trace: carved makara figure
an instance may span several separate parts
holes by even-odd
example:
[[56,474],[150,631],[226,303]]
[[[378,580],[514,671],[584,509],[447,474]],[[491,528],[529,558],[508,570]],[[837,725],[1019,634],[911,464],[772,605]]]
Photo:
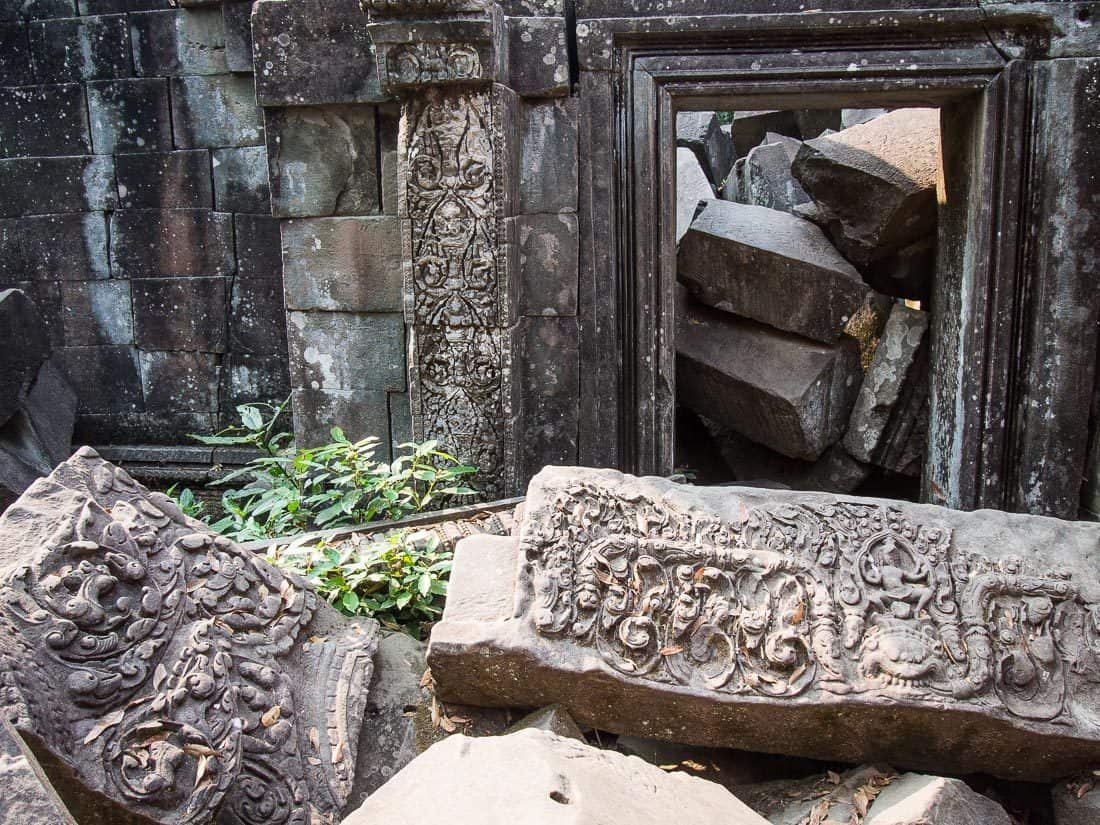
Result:
[[113,803],[139,821],[166,823],[321,823],[338,821],[354,779],[356,751],[376,642],[376,623],[341,619],[300,578],[282,572],[181,513],[167,496],[149,492],[86,447],[47,478],[38,482],[0,520],[0,692],[3,710],[46,765],[56,764],[76,780],[54,782],[72,808]]

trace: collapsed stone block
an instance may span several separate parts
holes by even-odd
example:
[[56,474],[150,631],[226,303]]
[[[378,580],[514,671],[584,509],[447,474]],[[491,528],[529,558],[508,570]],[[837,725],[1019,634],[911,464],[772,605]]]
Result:
[[793,215],[763,207],[713,200],[702,206],[680,244],[677,259],[677,278],[687,286],[705,304],[825,343],[836,342],[870,290],[855,269],[837,251],[817,226]]
[[357,747],[376,644],[376,622],[342,618],[323,602],[304,579],[280,571],[182,513],[167,496],[149,492],[86,447],[44,479],[35,483],[0,519],[4,574],[0,582],[0,680],[4,686],[3,708],[78,821],[190,823],[284,821],[338,822],[355,776]]
[[1087,788],[1079,788],[1077,783],[1070,782],[1061,784],[1054,788],[1051,794],[1053,805],[1054,825],[1094,825],[1100,821],[1100,791]]
[[428,657],[440,700],[499,707],[563,703],[579,723],[618,733],[851,762],[886,762],[900,767],[1046,781],[1095,765],[1100,755],[1100,728],[1093,712],[1100,695],[1096,654],[1100,639],[1095,620],[1100,590],[1095,555],[1100,525],[994,511],[963,512],[927,505],[825,494],[692,487],[657,478],[636,478],[611,470],[547,468],[532,480],[515,537],[476,537],[458,545],[444,618],[433,630]]
[[722,128],[728,130],[735,149],[735,157],[745,157],[752,148],[763,142],[768,132],[780,134],[801,139],[802,134],[795,116],[795,112],[788,110],[761,110],[759,111],[738,111],[734,113],[731,124]]
[[689,149],[694,153],[712,186],[716,188],[722,186],[729,174],[736,156],[730,136],[722,131],[717,115],[712,112],[679,112],[676,121],[676,146]]
[[960,779],[908,773],[887,784],[874,799],[865,819],[866,825],[923,825],[928,822],[940,825],[1012,825],[1012,821],[1002,807],[992,800],[972,790]]
[[676,170],[677,192],[676,233],[677,244],[681,241],[689,229],[701,201],[713,199],[715,192],[699,163],[697,156],[689,149],[681,147],[677,149],[677,166]]
[[861,265],[886,257],[934,232],[937,216],[936,187],[939,174],[939,111],[935,109],[901,109],[831,135],[804,142],[793,164],[792,173],[827,216],[831,236],[848,258]]
[[42,327],[42,321],[33,301],[22,291],[15,289],[0,290],[0,351],[5,355],[0,361],[0,424],[5,423],[16,411],[32,385],[40,368],[50,355],[50,345]]
[[528,729],[506,735],[475,738],[457,734],[429,748],[346,819],[344,825],[387,825],[407,818],[409,801],[428,787],[446,803],[448,818],[457,823],[494,823],[530,822],[543,824],[596,823],[603,825],[663,825],[671,820],[686,825],[709,825],[718,821],[730,825],[767,825],[765,821],[721,786],[677,772],[668,773],[639,759],[604,750],[542,730]]
[[799,140],[770,132],[764,142],[750,151],[739,173],[738,197],[726,199],[793,213],[795,207],[811,200],[791,173],[791,165],[801,145]]
[[680,288],[677,298],[677,402],[787,456],[814,461],[843,433],[861,382],[858,343],[847,337],[832,345],[816,343],[698,305]]
[[17,822],[21,825],[77,825],[65,809],[53,788],[37,773],[40,771],[33,756],[29,758],[19,745],[18,734],[5,723],[0,721],[0,787],[4,787],[4,792],[0,797],[0,822]]
[[861,270],[865,280],[881,293],[895,297],[920,301],[930,300],[936,266],[937,240],[936,235],[929,235],[903,248],[891,255],[864,265]]

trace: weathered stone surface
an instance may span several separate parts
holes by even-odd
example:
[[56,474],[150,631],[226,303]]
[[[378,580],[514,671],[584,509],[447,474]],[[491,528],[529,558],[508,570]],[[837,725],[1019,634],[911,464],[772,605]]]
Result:
[[961,779],[907,773],[888,784],[875,799],[864,821],[868,825],[924,825],[929,822],[938,825],[1012,825],[1009,816],[996,802],[973,791]]
[[380,312],[400,312],[403,306],[402,297],[401,235],[398,219],[390,216],[359,218],[328,218],[289,220],[282,225],[283,270],[287,309],[294,310],[325,309],[339,311]]
[[[578,117],[576,100],[524,101],[519,118],[519,171],[517,208],[520,213],[531,214],[576,211],[578,204],[578,185],[576,171],[578,167]],[[557,174],[547,174],[547,170],[557,170]]]
[[1054,816],[1054,825],[1093,825],[1100,820],[1100,791],[1093,789],[1080,796],[1072,785],[1060,784],[1053,789],[1051,793]]
[[793,215],[761,207],[716,200],[705,203],[681,242],[677,258],[677,277],[705,304],[822,342],[835,342],[869,291],[856,270],[836,251],[818,227]]
[[577,216],[573,213],[562,213],[520,216],[517,220],[519,263],[518,311],[521,315],[542,316],[575,316],[577,311],[578,291],[578,266],[579,244]]
[[220,8],[140,12],[129,15],[136,73],[146,76],[216,75],[227,73],[224,24]]
[[369,214],[379,209],[375,108],[367,106],[327,106],[323,107],[294,107],[266,111],[265,116],[273,214],[280,217],[295,217]]
[[847,336],[833,346],[809,341],[701,306],[678,289],[676,341],[677,355],[677,402],[787,456],[814,461],[842,435],[860,385],[858,344]]
[[63,375],[55,359],[51,358],[42,365],[26,397],[21,410],[31,424],[38,450],[45,460],[46,472],[64,460],[72,453],[72,441],[77,404],[77,395],[69,381]]
[[931,235],[907,246],[892,255],[865,265],[862,269],[863,278],[879,292],[895,297],[920,301],[930,300],[935,271],[937,243],[936,235]]
[[178,276],[229,275],[235,270],[232,215],[204,210],[129,210],[114,213],[111,218],[111,258],[113,274],[117,277],[137,278]]
[[36,79],[39,83],[63,83],[124,77],[131,73],[130,47],[126,16],[119,14],[37,21],[30,24],[30,41]]
[[524,424],[523,435],[516,435],[520,442],[516,446],[517,476],[523,484],[544,466],[551,464],[576,464],[579,420],[577,389],[580,383],[580,366],[577,321],[570,317],[524,318],[515,330],[514,353],[514,378],[517,389],[514,413]]
[[220,821],[287,821],[308,811],[313,822],[337,823],[353,782],[358,739],[376,643],[377,623],[338,617],[303,579],[283,573],[181,513],[167,496],[149,492],[86,447],[31,489],[0,520],[6,574],[2,580],[4,635],[0,641],[0,668],[5,684],[4,708],[78,821],[186,823]]
[[264,140],[262,117],[256,101],[253,79],[248,75],[179,76],[171,79],[172,120],[175,144],[181,148],[209,148],[262,145]]
[[252,3],[247,0],[242,2],[227,2],[222,5],[223,21],[225,37],[226,63],[231,72],[253,72],[253,48],[251,32],[251,17]]
[[216,412],[218,408],[218,395],[220,380],[219,356],[203,352],[139,352],[139,361],[145,409],[149,411],[195,411]]
[[238,404],[261,402],[281,404],[291,393],[287,363],[283,352],[277,359],[266,353],[261,354],[233,351],[222,357],[222,397],[223,401],[220,428],[240,422],[235,408]]
[[[799,140],[769,132],[765,142],[751,150],[740,173],[737,201],[793,213],[795,207],[811,200],[791,173],[791,165],[801,145]],[[729,201],[735,198],[724,197]]]
[[215,200],[215,208],[220,211],[271,215],[271,204],[268,179],[268,166],[266,148],[261,146],[214,150],[212,159]]
[[564,704],[579,722],[614,732],[856,762],[885,761],[905,767],[1046,781],[1094,764],[1100,754],[1100,730],[1091,711],[1097,699],[1094,613],[1100,593],[1096,554],[1100,525],[993,511],[963,512],[903,502],[743,488],[696,488],[656,478],[636,479],[611,470],[548,468],[532,481],[515,538],[479,537],[459,544],[444,619],[433,630],[428,659],[441,700],[492,706]]
[[[381,92],[371,37],[368,31],[369,18],[356,0],[309,0],[289,4],[280,0],[262,0],[253,10],[254,59],[259,69],[256,74],[256,95],[261,105],[270,106],[335,103],[380,102],[389,98]],[[335,72],[333,66],[355,66],[355,71]]]
[[288,311],[288,335],[290,351],[299,354],[291,360],[291,378],[295,387],[346,390],[364,389],[400,391],[406,388],[404,347],[405,341],[403,316],[398,313],[305,312]]
[[89,281],[67,281],[60,284],[65,336],[65,343],[70,346],[90,346],[103,344],[124,345],[133,343],[134,338],[129,281],[117,279]]
[[845,129],[868,122],[887,113],[887,109],[875,108],[868,109],[841,109],[841,123],[840,128]]
[[[893,308],[853,409],[844,442],[845,449],[859,461],[886,466],[910,436],[921,407],[927,404],[928,390],[928,358],[927,335],[929,324],[928,313],[898,303]],[[886,468],[901,471],[895,465]]]
[[316,389],[295,387],[292,392],[294,411],[294,434],[297,443],[306,446],[317,446],[331,442],[331,428],[339,425],[349,439],[359,439],[371,436],[379,438],[382,444],[379,453],[380,459],[386,446],[390,443],[388,398],[385,391],[366,389]]
[[0,361],[0,424],[6,422],[16,411],[34,382],[40,368],[50,353],[50,344],[44,333],[41,318],[32,299],[22,291],[15,289],[0,290],[0,351],[5,355]]
[[21,86],[33,83],[33,69],[31,60],[27,26],[21,23],[0,23],[0,86]]
[[187,150],[178,152],[156,153],[122,154],[115,159],[120,207],[126,209],[210,209],[214,207],[210,153],[206,150]]
[[696,156],[711,185],[717,189],[722,186],[728,176],[736,158],[733,143],[729,135],[722,131],[717,115],[713,112],[679,112],[676,119],[676,146],[691,149]]
[[561,705],[553,705],[533,712],[511,726],[507,732],[513,733],[523,730],[532,729],[549,732],[559,737],[573,739],[583,743],[587,742],[583,734],[567,711]]
[[808,109],[794,111],[794,118],[799,130],[801,138],[805,140],[815,138],[827,131],[839,131],[842,127],[842,114],[840,110],[830,109]]
[[103,211],[117,207],[117,197],[113,158],[108,156],[73,156],[65,157],[17,158],[0,160],[0,178],[6,182],[0,190],[0,217],[59,213]]
[[525,730],[503,736],[477,738],[455,735],[433,746],[373,795],[345,821],[345,825],[382,825],[400,820],[408,810],[408,800],[428,785],[447,803],[448,818],[456,822],[495,825],[518,822],[557,823],[600,823],[606,825],[651,825],[673,821],[689,825],[707,825],[716,821],[733,825],[764,825],[765,821],[720,786],[679,773],[667,773],[642,761],[539,730]]
[[28,279],[42,282],[58,280],[87,280],[109,277],[106,217],[101,213],[72,213],[54,215],[28,216],[0,221],[0,285]]
[[113,345],[100,345],[83,347],[66,347],[57,353],[63,374],[72,385],[80,388],[79,399],[79,409],[81,413],[126,414],[140,409],[142,399],[136,352],[131,346]]
[[699,163],[697,156],[689,148],[677,147],[676,165],[677,196],[676,229],[677,244],[681,241],[689,229],[701,201],[713,199],[715,192]]
[[167,80],[146,78],[88,83],[86,88],[91,131],[92,146],[97,154],[133,151],[167,151],[173,149]]
[[800,149],[792,168],[794,175],[827,216],[832,237],[845,255],[860,265],[883,258],[928,235],[936,225],[936,186],[939,173],[939,109],[901,109],[838,133],[806,142]]
[[227,320],[227,279],[220,277],[178,277],[161,279],[134,279],[131,284],[136,345],[144,350],[179,350],[223,353],[228,347]]
[[735,111],[732,123],[722,128],[729,132],[737,158],[746,156],[752,148],[762,143],[769,132],[799,138],[802,134],[793,111],[785,110],[763,110],[759,111]]
[[866,813],[870,804],[884,788],[899,778],[897,772],[886,766],[879,767],[866,765],[839,773],[813,775],[794,779],[765,781],[746,785],[736,790],[738,797],[774,825],[804,825],[809,821],[845,823],[863,823],[863,815],[857,807],[856,796],[861,797],[862,809]]
[[230,351],[242,353],[265,354],[286,359],[286,319],[283,288],[276,271],[276,277],[258,277],[239,273],[233,280],[229,321]]
[[18,823],[22,825],[77,825],[64,807],[56,793],[45,777],[39,775],[40,770],[32,756],[30,760],[17,743],[18,735],[4,724],[0,724],[0,785],[5,789],[0,798],[0,821]]
[[518,94],[529,97],[542,98],[568,95],[570,79],[568,51],[566,44],[566,24],[563,16],[548,17],[516,17],[507,19],[508,57],[508,85]]

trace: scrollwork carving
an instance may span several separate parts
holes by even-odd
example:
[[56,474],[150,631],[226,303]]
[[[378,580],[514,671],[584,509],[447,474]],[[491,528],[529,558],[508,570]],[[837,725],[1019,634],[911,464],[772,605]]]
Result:
[[478,44],[472,43],[450,43],[417,42],[393,46],[386,55],[386,85],[392,89],[408,86],[471,82],[483,79],[482,62]]

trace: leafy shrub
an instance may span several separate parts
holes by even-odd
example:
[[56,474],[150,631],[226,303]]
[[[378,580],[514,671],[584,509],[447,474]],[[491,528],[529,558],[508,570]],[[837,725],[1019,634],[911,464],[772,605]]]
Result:
[[186,488],[178,490],[178,484],[172,484],[165,492],[169,497],[173,498],[183,513],[189,517],[202,520],[206,517],[206,503],[195,496],[192,490]]
[[345,541],[336,546],[323,541],[293,542],[284,548],[277,548],[267,557],[272,563],[310,579],[325,598],[344,614],[373,616],[386,628],[403,630],[420,639],[425,628],[441,615],[452,561],[452,553],[441,547],[438,537],[432,532],[395,531],[383,537]]

